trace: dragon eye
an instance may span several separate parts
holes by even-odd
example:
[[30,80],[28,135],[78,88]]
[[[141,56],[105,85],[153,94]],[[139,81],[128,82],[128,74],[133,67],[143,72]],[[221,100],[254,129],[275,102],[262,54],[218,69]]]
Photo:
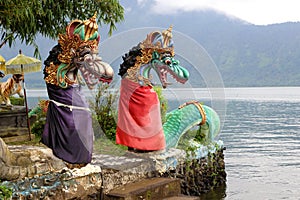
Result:
[[165,64],[170,65],[172,63],[170,59],[166,59],[165,62]]

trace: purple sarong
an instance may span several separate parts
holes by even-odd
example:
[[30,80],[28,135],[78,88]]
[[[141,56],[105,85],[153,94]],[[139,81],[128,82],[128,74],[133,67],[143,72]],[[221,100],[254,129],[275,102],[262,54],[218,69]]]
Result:
[[47,89],[50,102],[48,107],[46,123],[42,137],[42,142],[53,150],[53,154],[59,158],[69,163],[75,164],[90,163],[92,158],[93,142],[94,133],[93,133],[91,113],[88,110],[88,105],[84,95],[81,91],[80,86],[74,85],[64,89],[47,83]]

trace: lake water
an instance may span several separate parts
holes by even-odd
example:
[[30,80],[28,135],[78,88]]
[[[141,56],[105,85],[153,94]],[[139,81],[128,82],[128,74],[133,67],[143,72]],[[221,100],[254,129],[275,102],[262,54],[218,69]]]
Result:
[[299,116],[300,110],[299,102],[281,101],[240,101],[230,100],[227,105],[227,110],[226,121],[220,137],[224,142],[227,149],[225,152],[225,158],[227,177],[226,199],[260,199],[264,200],[269,199],[292,199],[290,200],[300,199],[300,120]]
[[[226,187],[221,187],[204,196],[200,199],[253,200],[289,199],[293,200],[300,199],[300,120],[299,116],[300,112],[300,88],[294,87],[287,88],[226,88],[224,91],[225,95],[225,99],[221,99],[225,104],[226,115],[223,116],[224,124],[219,138],[224,141],[226,147],[225,158],[227,177],[227,182]],[[33,91],[28,91],[29,104],[31,108],[37,101],[38,97],[44,98],[45,91]],[[201,102],[203,96],[203,103],[212,104],[206,89],[199,89],[195,92],[197,97]],[[183,94],[177,94],[177,101]]]

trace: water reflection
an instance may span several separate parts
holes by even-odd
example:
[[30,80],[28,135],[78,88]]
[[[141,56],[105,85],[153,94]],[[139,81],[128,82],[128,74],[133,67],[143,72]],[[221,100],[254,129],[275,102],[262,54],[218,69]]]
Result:
[[226,195],[226,186],[225,184],[220,186],[216,188],[215,188],[209,192],[201,195],[200,198],[202,200],[220,200],[225,199]]

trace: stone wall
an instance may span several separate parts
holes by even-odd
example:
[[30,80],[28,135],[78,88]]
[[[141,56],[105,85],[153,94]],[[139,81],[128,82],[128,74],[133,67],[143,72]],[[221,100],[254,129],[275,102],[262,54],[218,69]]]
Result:
[[[181,186],[182,193],[188,195],[197,196],[225,183],[226,179],[225,165],[224,161],[223,146],[217,146],[223,143],[216,143],[200,148],[201,152],[201,157],[190,156],[184,150],[176,149],[170,149],[166,151],[146,153],[136,153],[128,152],[121,156],[94,154],[92,163],[80,169],[68,170],[62,162],[54,162],[61,164],[61,168],[52,168],[55,166],[53,162],[57,159],[45,154],[51,154],[50,149],[42,147],[38,147],[10,146],[9,149],[15,154],[21,154],[22,151],[27,153],[31,161],[29,166],[35,166],[35,173],[27,177],[21,176],[18,178],[0,183],[0,185],[4,185],[13,189],[13,199],[99,199],[109,193],[112,189],[148,178],[160,177],[179,178]],[[44,152],[45,156],[40,155],[35,152]],[[51,167],[46,172],[47,167]],[[0,163],[3,168],[3,163]]]
[[225,149],[223,149],[211,154],[204,158],[188,160],[178,165],[175,169],[163,173],[162,177],[168,177],[177,178],[181,179],[181,189],[183,194],[188,195],[194,196],[198,196],[209,191],[214,188],[222,185],[226,183],[226,177],[224,157],[223,150]]
[[[29,132],[27,122],[27,118],[25,106],[14,106],[10,107],[4,106],[0,106],[0,137],[6,142],[27,141],[32,137],[34,136],[32,134],[29,138]],[[36,119],[34,115],[30,120],[31,125]]]
[[29,199],[40,199],[55,200],[59,199],[63,200],[72,199],[99,199],[101,194],[102,184],[103,184],[101,170],[99,166],[88,165],[81,169],[70,170],[66,168],[60,171],[52,172],[49,171],[48,173],[36,175],[33,177],[27,177],[19,180],[11,181],[6,181],[0,184],[5,186],[9,188],[13,188],[13,193],[12,200]]

